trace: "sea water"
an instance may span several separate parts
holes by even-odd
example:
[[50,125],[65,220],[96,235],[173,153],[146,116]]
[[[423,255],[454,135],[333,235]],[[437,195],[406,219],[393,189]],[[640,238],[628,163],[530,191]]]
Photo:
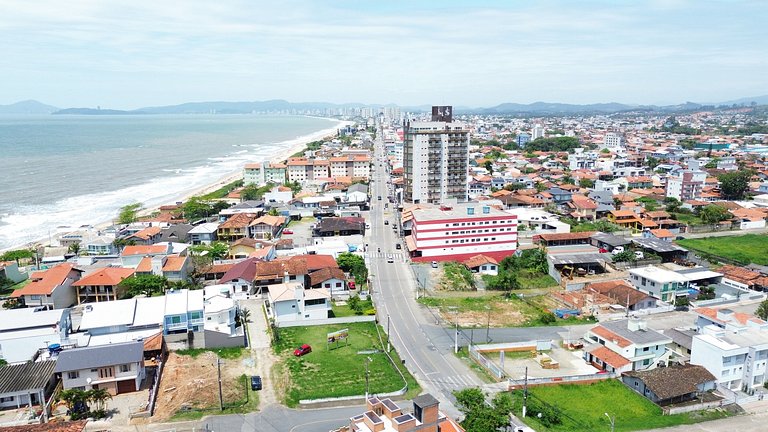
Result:
[[114,220],[122,206],[137,202],[147,207],[173,203],[179,197],[212,183],[228,174],[241,169],[245,163],[271,159],[300,141],[321,131],[335,132],[340,122],[327,119],[298,116],[236,115],[178,115],[76,116],[47,115],[43,116],[0,116],[0,249],[18,246],[61,232],[71,231],[83,226]]

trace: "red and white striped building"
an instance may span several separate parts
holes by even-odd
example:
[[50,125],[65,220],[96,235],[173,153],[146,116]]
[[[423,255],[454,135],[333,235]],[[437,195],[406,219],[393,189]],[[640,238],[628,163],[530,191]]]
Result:
[[411,234],[405,238],[408,251],[413,261],[462,261],[479,254],[486,255],[499,261],[515,252],[517,247],[517,216],[489,206],[477,203],[463,203],[450,206],[432,207],[416,206],[412,209],[406,209],[403,214],[409,218]]

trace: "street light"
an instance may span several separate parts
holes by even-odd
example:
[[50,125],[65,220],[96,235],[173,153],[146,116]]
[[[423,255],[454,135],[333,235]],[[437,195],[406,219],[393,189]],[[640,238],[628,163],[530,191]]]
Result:
[[611,432],[614,432],[615,428],[615,416],[611,417],[607,412],[603,414],[609,419],[611,427]]
[[365,370],[366,376],[365,374],[366,382],[366,387],[365,398],[367,402],[369,395],[369,364],[372,360],[370,357],[366,357],[365,362],[365,366],[366,372]]
[[391,344],[390,325],[390,316],[391,315],[387,314],[387,333],[386,331],[387,337],[387,352],[391,352]]
[[459,348],[458,344],[459,332],[458,313],[457,306],[449,306],[448,309],[450,310],[454,313],[455,333],[455,337],[454,352],[458,354]]

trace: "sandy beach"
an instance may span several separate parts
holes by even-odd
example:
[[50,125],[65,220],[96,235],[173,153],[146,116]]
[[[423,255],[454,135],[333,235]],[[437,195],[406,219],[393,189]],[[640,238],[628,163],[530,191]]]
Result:
[[[291,156],[306,149],[308,143],[330,137],[334,137],[339,129],[355,123],[351,121],[341,121],[334,119],[329,120],[339,121],[339,123],[331,127],[298,138],[288,147],[280,151],[272,157],[267,160],[272,163],[280,163],[287,160]],[[203,195],[217,190],[226,185],[243,178],[242,166],[241,168],[215,180],[203,187],[181,192],[177,199],[144,208],[139,213],[140,216],[147,216],[159,210],[160,206],[165,205],[172,204],[176,202],[183,202],[194,196]],[[27,248],[36,248],[42,246],[56,246],[58,242],[58,237],[64,233],[58,233],[53,235],[53,242],[49,242],[48,236],[26,244]],[[114,221],[110,220],[92,225],[98,229],[103,229],[112,225]],[[21,248],[25,246],[18,246],[0,249],[0,252]],[[254,160],[250,163],[261,162],[261,160]]]

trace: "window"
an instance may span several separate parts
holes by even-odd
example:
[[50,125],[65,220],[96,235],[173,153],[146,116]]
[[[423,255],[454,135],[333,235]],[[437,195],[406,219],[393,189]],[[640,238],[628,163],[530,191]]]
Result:
[[644,347],[643,350],[643,352],[648,352],[650,348],[651,347]]
[[130,372],[131,368],[131,365],[129,364],[122,364],[124,365],[120,365],[120,372],[123,373]]
[[14,397],[12,396],[8,397],[0,397],[0,403],[10,402],[14,401]]
[[79,371],[69,371],[67,374],[67,378],[70,379],[78,379],[79,377]]
[[92,373],[98,372],[98,369],[97,369],[93,368],[95,369],[90,369],[90,372],[94,372]]

